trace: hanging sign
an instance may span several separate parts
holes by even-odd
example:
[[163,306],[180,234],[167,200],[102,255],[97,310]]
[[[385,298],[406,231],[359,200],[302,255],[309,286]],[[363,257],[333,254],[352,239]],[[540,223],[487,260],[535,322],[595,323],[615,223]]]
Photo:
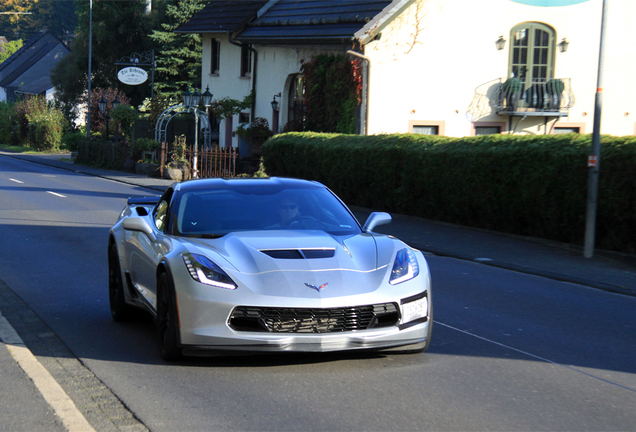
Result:
[[133,85],[138,85],[144,83],[148,78],[148,73],[144,70],[140,68],[136,67],[127,67],[120,70],[117,75],[119,80],[124,84]]

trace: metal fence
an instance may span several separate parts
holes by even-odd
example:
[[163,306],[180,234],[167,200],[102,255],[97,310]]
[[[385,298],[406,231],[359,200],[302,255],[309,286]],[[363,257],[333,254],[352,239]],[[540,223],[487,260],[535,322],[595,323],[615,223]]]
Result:
[[520,84],[518,88],[507,87],[504,79],[501,79],[495,97],[495,105],[498,112],[501,113],[509,112],[514,113],[523,113],[527,115],[534,113],[541,115],[548,115],[556,113],[560,115],[566,115],[575,102],[574,92],[573,92],[570,78],[561,78],[551,80],[547,82],[537,82],[527,87]]
[[196,152],[192,150],[185,150],[185,156],[188,161],[191,170],[190,174],[190,178],[210,178],[217,177],[228,178],[236,176],[238,155],[238,149],[232,148],[227,148],[211,147],[210,149]]

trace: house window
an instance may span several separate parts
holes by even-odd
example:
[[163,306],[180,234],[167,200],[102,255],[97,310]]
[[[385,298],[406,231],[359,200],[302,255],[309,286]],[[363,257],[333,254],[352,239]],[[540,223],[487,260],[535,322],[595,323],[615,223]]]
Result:
[[501,134],[501,127],[499,126],[475,126],[475,135],[478,136],[484,135]]
[[250,114],[248,113],[239,113],[238,121],[240,125],[241,124],[250,123]]
[[445,121],[429,121],[423,120],[419,121],[415,120],[411,120],[409,123],[408,132],[410,133],[428,135],[445,135]]
[[413,133],[417,134],[430,135],[439,135],[439,126],[433,125],[434,126],[429,125],[425,126],[423,125],[419,125],[417,126],[413,126],[412,134]]
[[240,77],[250,77],[252,70],[252,54],[251,49],[246,45],[241,46],[241,66]]
[[580,128],[578,127],[555,127],[553,133],[555,134],[559,134],[580,133]]
[[555,31],[550,26],[534,22],[516,25],[511,31],[510,38],[509,76],[519,78],[527,88],[536,83],[544,83],[554,76]]
[[549,133],[552,134],[567,134],[572,133],[585,134],[586,123],[582,122],[571,122],[559,121],[554,123]]
[[481,121],[479,122],[475,122],[471,124],[471,131],[470,135],[473,136],[499,134],[503,133],[506,129],[506,122],[487,122]]
[[212,38],[211,43],[211,63],[210,74],[215,75],[219,75],[220,55],[220,42],[218,39]]

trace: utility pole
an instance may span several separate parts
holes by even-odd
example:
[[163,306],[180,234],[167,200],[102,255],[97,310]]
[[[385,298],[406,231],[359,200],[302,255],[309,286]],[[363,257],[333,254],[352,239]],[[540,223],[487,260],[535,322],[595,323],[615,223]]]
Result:
[[88,88],[87,111],[87,140],[91,141],[90,140],[90,125],[91,117],[90,119],[91,99],[91,86],[92,64],[92,0],[89,0],[89,41],[88,64]]
[[602,9],[599,58],[598,63],[597,87],[595,99],[595,105],[592,144],[588,161],[589,174],[588,183],[588,191],[584,253],[585,258],[591,258],[594,253],[596,220],[598,197],[598,187],[600,170],[601,148],[601,125],[603,94],[603,77],[604,67],[606,20],[607,18],[608,0],[603,0]]

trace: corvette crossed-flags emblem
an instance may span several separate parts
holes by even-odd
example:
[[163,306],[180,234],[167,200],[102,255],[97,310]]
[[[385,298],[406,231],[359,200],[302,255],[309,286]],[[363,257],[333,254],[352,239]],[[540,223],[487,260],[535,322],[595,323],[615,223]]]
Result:
[[327,283],[325,283],[321,285],[318,287],[314,285],[308,284],[310,283],[305,283],[306,286],[319,292],[329,284]]

